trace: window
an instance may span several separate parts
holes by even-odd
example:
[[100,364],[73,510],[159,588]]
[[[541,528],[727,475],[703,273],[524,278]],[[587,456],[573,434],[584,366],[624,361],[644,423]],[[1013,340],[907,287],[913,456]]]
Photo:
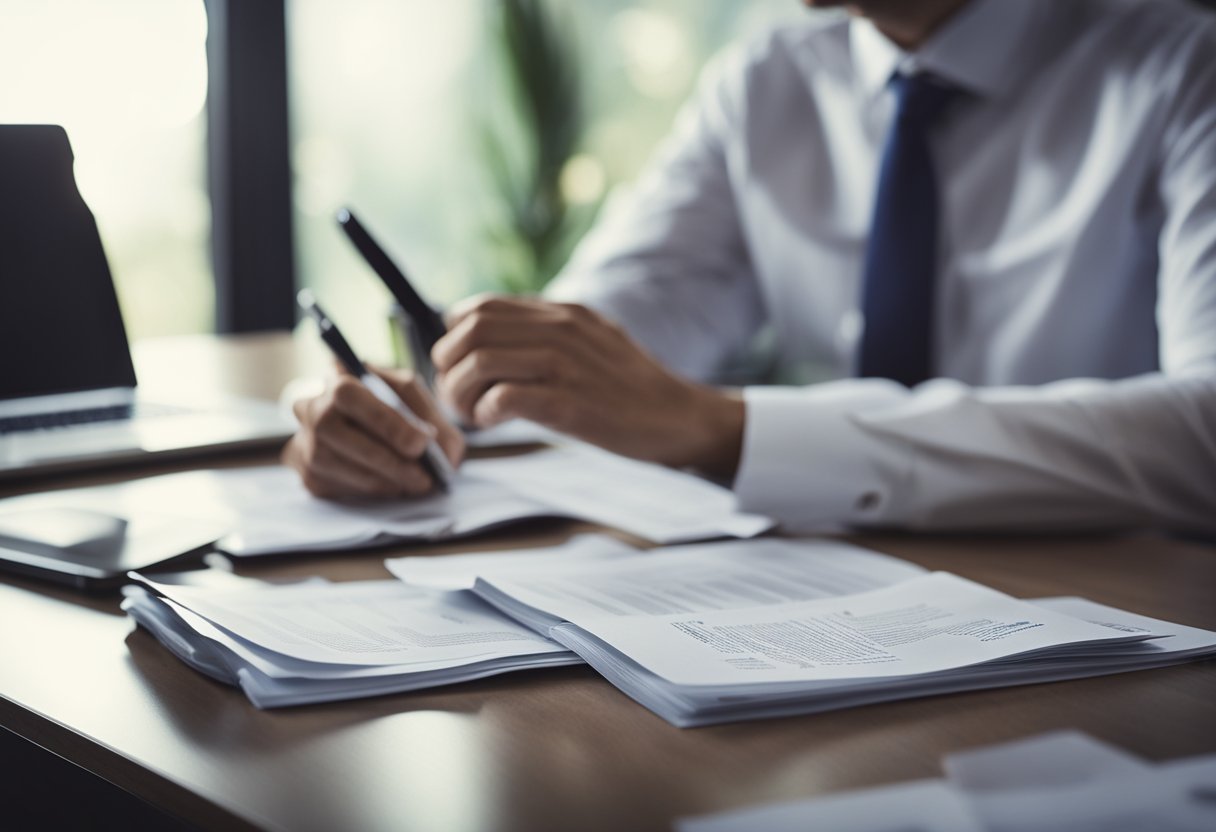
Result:
[[4,5],[0,42],[0,123],[55,123],[64,125],[74,148],[78,186],[97,219],[131,338],[211,330],[215,306],[209,265],[210,213],[205,174],[206,18],[202,0],[10,0]]
[[[500,0],[359,0],[338,4],[322,0],[289,0],[287,14],[297,261],[301,283],[312,287],[361,352],[382,361],[388,354],[387,295],[343,238],[333,219],[334,211],[348,204],[433,301],[444,304],[478,290],[495,288],[494,263],[485,257],[487,222],[494,196],[486,181],[484,152],[478,143],[478,129],[497,81],[491,61],[491,11]],[[646,0],[642,2],[549,0],[576,37],[588,120],[581,154],[562,181],[574,202],[596,203],[607,189],[634,177],[688,95],[705,60],[731,39],[780,16],[803,13],[792,0]]]
[[[502,73],[493,65],[492,14],[505,0],[286,0],[297,282],[314,287],[365,354],[382,359],[388,355],[387,297],[341,236],[332,218],[336,209],[348,203],[439,304],[500,284],[494,250],[486,241],[495,199],[478,130]],[[62,123],[73,142],[79,188],[97,217],[131,337],[212,331],[217,318],[211,259],[212,230],[207,167],[207,7],[201,0],[7,0],[0,35],[0,123]],[[691,89],[700,67],[722,44],[777,17],[802,13],[794,0],[599,0],[545,0],[573,34],[588,116],[579,155],[562,178],[562,191],[589,214],[608,190],[634,177]],[[248,91],[251,72],[269,72],[259,30],[212,40],[235,52],[234,89]],[[261,249],[286,248],[286,224],[283,235],[269,241],[241,239],[222,270],[245,288],[259,271]],[[256,302],[282,321],[290,315],[285,278],[253,298],[232,294],[234,303]],[[213,13],[223,5],[237,30],[250,22],[243,2],[213,0]],[[257,183],[229,171],[237,205],[245,205]],[[241,130],[261,135],[248,121],[252,97],[240,100]],[[276,26],[270,11],[253,22],[260,27]],[[241,228],[275,220],[261,215]],[[278,153],[274,141],[258,153]],[[277,258],[286,274],[291,258]],[[258,211],[278,211],[270,201]]]

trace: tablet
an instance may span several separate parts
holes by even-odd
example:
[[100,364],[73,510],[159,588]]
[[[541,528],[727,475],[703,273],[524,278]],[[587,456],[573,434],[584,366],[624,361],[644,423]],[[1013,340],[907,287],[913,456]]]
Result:
[[162,516],[142,515],[126,518],[89,510],[69,508],[47,508],[0,513],[0,569],[57,582],[90,591],[109,589],[125,583],[127,571],[186,566],[192,561],[198,561],[228,529],[215,522]]

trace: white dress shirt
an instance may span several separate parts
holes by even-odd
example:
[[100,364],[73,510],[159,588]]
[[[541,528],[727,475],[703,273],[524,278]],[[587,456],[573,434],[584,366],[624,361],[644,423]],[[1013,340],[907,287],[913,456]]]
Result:
[[[1155,524],[1187,529],[1216,530],[1216,18],[1175,0],[972,0],[913,54],[903,53],[865,20],[809,15],[714,64],[650,170],[586,240],[550,295],[584,302],[619,321],[665,364],[691,377],[708,378],[768,326],[785,367],[819,367],[823,380],[812,385],[747,387],[744,450],[734,487],[742,508],[774,515],[791,531],[843,524],[934,529],[1043,529]],[[911,390],[885,380],[852,378],[861,329],[861,273],[878,167],[894,104],[886,82],[896,69],[930,71],[968,93],[933,134],[941,204],[936,330],[937,378]]]

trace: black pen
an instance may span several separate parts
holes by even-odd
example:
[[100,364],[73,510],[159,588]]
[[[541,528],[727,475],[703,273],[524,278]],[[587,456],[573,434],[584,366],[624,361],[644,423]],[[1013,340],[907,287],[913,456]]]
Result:
[[416,350],[422,354],[414,356],[416,367],[429,384],[433,381],[434,371],[430,361],[430,352],[436,342],[446,334],[447,329],[441,314],[421,297],[404,273],[375,241],[350,211],[344,207],[337,214],[337,221],[355,247],[391,293],[411,322],[417,337]]
[[[305,289],[298,293],[297,300],[302,309],[312,317],[317,325],[322,339],[335,355],[346,370],[364,385],[380,400],[394,409],[412,426],[424,432],[432,432],[431,426],[421,420],[383,379],[371,372],[357,356],[335,324],[318,305],[311,291]],[[420,461],[423,467],[439,488],[446,490],[456,473],[432,434]]]

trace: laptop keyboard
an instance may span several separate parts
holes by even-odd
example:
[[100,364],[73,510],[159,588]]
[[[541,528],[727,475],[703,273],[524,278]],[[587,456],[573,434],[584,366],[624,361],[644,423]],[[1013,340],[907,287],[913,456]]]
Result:
[[[0,435],[19,432],[47,430],[96,423],[130,420],[136,414],[136,408],[131,405],[116,405],[105,407],[4,417],[0,417]],[[163,405],[140,405],[138,412],[141,417],[152,416],[166,416],[188,412],[184,409]]]

